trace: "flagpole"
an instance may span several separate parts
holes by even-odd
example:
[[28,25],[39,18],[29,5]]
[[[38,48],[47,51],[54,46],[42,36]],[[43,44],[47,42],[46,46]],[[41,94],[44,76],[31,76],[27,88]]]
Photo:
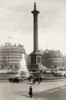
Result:
[[9,40],[13,38],[10,36],[8,38],[8,42],[9,44]]

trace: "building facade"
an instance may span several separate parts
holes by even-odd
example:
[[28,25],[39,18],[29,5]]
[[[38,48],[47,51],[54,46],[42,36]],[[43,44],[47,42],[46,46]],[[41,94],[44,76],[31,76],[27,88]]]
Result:
[[0,46],[0,69],[18,69],[19,67],[20,61],[22,58],[22,54],[24,53],[25,55],[25,50],[23,46],[24,45],[20,45],[16,46],[16,44],[12,45],[10,44],[12,43],[5,43],[5,45],[4,46]]
[[44,54],[43,55],[43,59],[42,57],[43,61],[43,65],[47,67],[48,68],[57,68],[61,69],[65,67],[65,61],[66,63],[65,58],[59,50],[55,51],[56,50],[45,50]]

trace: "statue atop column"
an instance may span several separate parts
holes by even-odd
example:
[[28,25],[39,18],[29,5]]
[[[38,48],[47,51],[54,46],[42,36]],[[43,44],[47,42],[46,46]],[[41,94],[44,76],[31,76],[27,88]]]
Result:
[[34,4],[34,10],[36,10],[36,1]]

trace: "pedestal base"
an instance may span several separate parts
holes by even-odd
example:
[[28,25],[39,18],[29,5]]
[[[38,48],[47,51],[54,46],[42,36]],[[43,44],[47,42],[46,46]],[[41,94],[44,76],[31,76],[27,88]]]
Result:
[[39,71],[39,66],[36,64],[31,64],[29,67],[29,71],[30,71],[34,72]]
[[41,69],[42,71],[44,66],[41,64],[41,54],[38,52],[33,52],[30,54],[31,58],[31,63],[29,67],[29,71],[35,72],[39,72]]

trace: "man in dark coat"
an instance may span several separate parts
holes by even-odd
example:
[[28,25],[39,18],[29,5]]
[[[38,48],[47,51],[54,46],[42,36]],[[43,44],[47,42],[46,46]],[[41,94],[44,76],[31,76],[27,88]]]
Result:
[[31,98],[33,96],[32,87],[33,86],[30,86],[29,90],[29,94]]

